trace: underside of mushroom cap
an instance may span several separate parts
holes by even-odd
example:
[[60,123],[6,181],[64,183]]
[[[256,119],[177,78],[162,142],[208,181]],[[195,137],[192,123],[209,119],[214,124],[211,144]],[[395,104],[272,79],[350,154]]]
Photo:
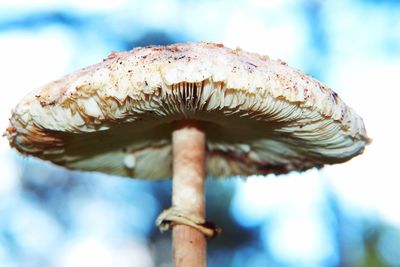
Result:
[[36,90],[24,98],[14,110],[6,134],[11,145],[24,154],[29,154],[74,169],[93,171],[138,178],[155,179],[171,177],[171,134],[173,121],[188,119],[201,121],[207,135],[207,155],[206,166],[208,174],[215,177],[272,173],[279,174],[291,171],[301,171],[314,167],[343,162],[361,153],[369,141],[361,118],[339,98],[336,93],[319,82],[282,62],[238,49],[234,50],[212,43],[186,43],[173,45],[138,48],[128,52],[113,53],[102,62],[75,72]]

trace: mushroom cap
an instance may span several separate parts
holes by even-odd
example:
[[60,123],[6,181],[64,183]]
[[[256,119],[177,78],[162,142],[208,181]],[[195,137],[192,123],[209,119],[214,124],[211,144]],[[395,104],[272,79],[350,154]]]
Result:
[[280,174],[344,162],[361,153],[369,141],[362,119],[333,91],[318,81],[281,61],[237,49],[233,50],[218,44],[201,42],[136,48],[128,52],[113,53],[100,63],[84,68],[35,90],[24,98],[13,111],[9,126],[5,133],[12,147],[24,154],[29,154],[72,169],[91,171],[148,179],[171,178],[171,134],[173,121],[188,119],[201,121],[207,135],[207,151],[206,168],[209,175],[216,177],[273,173]]

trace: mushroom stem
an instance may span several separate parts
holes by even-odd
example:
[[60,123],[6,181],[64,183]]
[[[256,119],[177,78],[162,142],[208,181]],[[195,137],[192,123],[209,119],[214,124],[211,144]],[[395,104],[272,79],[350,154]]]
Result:
[[[200,122],[191,120],[182,120],[174,123],[174,129],[172,135],[173,163],[172,200],[172,205],[178,209],[182,209],[202,217],[205,217],[205,203],[204,190],[205,170],[204,166],[205,162],[205,142],[206,138]],[[174,226],[172,231],[173,247],[173,259],[174,267],[184,267],[182,266],[201,267],[206,266],[207,259],[206,246],[206,239],[203,234],[190,226],[178,224]]]

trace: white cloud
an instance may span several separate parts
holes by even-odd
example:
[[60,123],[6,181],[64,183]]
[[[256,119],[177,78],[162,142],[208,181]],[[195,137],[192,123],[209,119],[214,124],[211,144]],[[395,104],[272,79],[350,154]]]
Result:
[[85,267],[89,266],[104,267],[150,267],[154,266],[148,247],[140,241],[135,242],[133,241],[112,246],[108,244],[107,240],[97,239],[88,235],[77,239],[71,240],[66,246],[54,259],[58,266],[63,267]]
[[311,170],[302,174],[296,173],[278,177],[270,176],[266,177],[256,176],[248,178],[245,182],[241,181],[237,182],[237,192],[234,197],[231,206],[231,213],[238,222],[245,226],[254,226],[264,222],[268,218],[274,216],[278,213],[287,213],[298,214],[310,212],[310,210],[318,210],[323,200],[323,182],[317,170]]
[[329,230],[322,224],[318,215],[308,213],[301,216],[277,216],[267,227],[263,228],[262,236],[268,247],[275,259],[282,262],[293,264],[297,266],[317,266],[328,259],[334,259],[335,255],[335,249],[332,240],[330,239]]

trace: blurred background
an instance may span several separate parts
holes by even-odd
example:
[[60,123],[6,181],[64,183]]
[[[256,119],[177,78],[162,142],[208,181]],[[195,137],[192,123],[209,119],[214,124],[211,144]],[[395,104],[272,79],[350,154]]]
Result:
[[[101,61],[112,51],[128,50],[137,46],[193,41],[213,41],[282,59],[329,85],[363,117],[369,134],[374,140],[362,155],[344,164],[284,176],[250,177],[245,179],[207,180],[207,216],[224,228],[222,236],[209,242],[209,266],[390,266],[400,266],[400,219],[399,130],[398,103],[400,96],[400,0],[350,0],[346,1],[324,0],[236,0],[194,1],[68,0],[0,0],[0,83],[2,96],[0,100],[0,128],[3,132],[7,126],[11,108],[30,90],[79,68]],[[7,139],[0,139],[0,267],[87,267],[170,266],[170,233],[160,234],[153,223],[159,212],[170,205],[171,181],[150,182],[90,173],[72,172],[35,159],[22,157],[9,148]]]

